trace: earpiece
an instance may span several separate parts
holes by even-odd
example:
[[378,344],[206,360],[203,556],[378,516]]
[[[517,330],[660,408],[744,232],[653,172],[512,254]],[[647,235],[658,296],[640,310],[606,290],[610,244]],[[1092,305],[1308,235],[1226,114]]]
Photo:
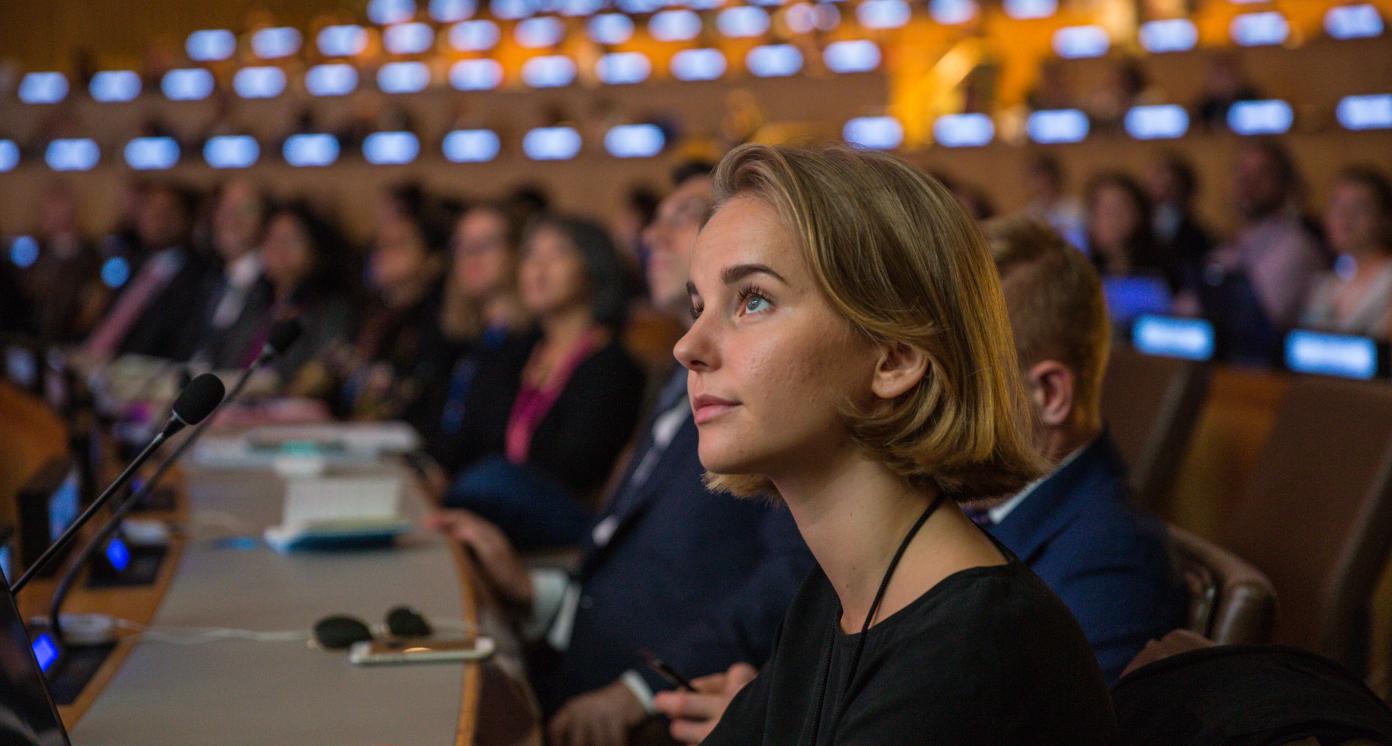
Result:
[[368,626],[357,618],[344,615],[334,615],[322,619],[313,626],[313,640],[322,649],[333,650],[346,649],[356,642],[370,640],[374,637]]
[[392,608],[387,614],[385,620],[389,631],[393,636],[401,638],[418,638],[432,636],[433,628],[420,612],[411,607],[403,605]]

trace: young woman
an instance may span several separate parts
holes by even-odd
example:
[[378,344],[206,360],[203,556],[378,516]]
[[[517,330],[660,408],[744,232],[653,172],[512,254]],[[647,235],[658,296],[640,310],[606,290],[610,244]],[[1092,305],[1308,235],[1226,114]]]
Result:
[[1302,323],[1319,328],[1387,339],[1392,336],[1392,183],[1380,172],[1369,167],[1351,167],[1341,172],[1334,183],[1324,217],[1325,230],[1329,245],[1341,256],[1337,271],[1320,279],[1312,291],[1302,315]]
[[775,497],[787,505],[818,564],[787,613],[773,656],[757,679],[736,696],[707,742],[714,744],[1106,743],[1116,738],[1107,689],[1082,632],[1061,602],[1023,564],[966,519],[956,503],[1011,494],[1041,475],[1046,467],[1030,445],[1028,416],[1003,300],[988,250],[975,226],[944,187],[893,157],[844,149],[805,150],[744,145],[727,156],[716,173],[719,207],[701,234],[690,265],[694,324],[675,349],[686,368],[701,457],[713,485],[738,495]]

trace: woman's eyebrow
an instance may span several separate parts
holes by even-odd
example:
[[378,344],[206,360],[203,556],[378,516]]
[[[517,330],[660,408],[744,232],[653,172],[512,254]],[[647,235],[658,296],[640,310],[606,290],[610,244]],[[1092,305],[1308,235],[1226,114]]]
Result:
[[786,285],[788,281],[774,270],[766,265],[760,264],[742,264],[731,266],[724,269],[721,274],[723,284],[732,284],[752,274],[766,274],[771,276]]

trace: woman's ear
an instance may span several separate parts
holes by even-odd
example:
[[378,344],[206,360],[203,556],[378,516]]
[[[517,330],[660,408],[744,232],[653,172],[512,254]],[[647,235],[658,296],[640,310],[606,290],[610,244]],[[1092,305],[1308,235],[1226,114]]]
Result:
[[894,399],[909,391],[921,382],[927,374],[930,364],[929,356],[923,349],[901,342],[887,342],[879,346],[879,355],[872,379],[872,391],[879,399],[888,400]]

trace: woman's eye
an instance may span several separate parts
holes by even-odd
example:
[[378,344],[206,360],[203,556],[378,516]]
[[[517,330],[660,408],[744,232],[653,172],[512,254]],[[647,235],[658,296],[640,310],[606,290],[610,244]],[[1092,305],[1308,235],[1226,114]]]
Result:
[[770,306],[769,300],[757,294],[752,294],[746,299],[743,309],[746,314],[759,313],[767,310]]

